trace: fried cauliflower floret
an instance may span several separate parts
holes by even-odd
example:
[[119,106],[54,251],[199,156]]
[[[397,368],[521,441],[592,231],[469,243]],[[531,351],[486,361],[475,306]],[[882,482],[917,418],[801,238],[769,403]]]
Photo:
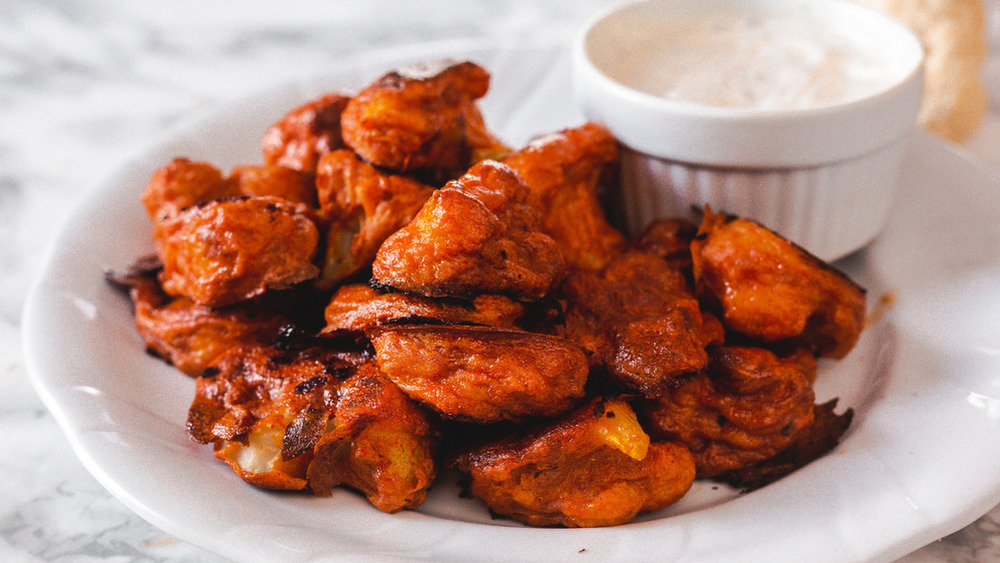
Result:
[[437,436],[426,414],[370,363],[364,365],[339,388],[334,418],[328,419],[325,431],[316,443],[314,458],[307,471],[309,487],[316,495],[330,495],[334,486],[344,485],[359,491],[378,509],[390,513],[418,507],[423,503],[436,474],[434,458]]
[[538,230],[540,220],[537,209],[530,203],[530,191],[512,169],[494,161],[483,161],[470,168],[466,174],[433,194],[411,223],[390,236],[378,251],[373,266],[373,281],[383,286],[434,297],[466,297],[484,293],[506,294],[519,299],[531,300],[543,297],[564,275],[564,261],[554,240]]
[[269,127],[262,138],[262,151],[265,164],[290,168],[304,172],[314,172],[321,157],[344,146],[341,131],[341,114],[351,97],[338,93],[331,93],[308,102],[290,111],[280,120]]
[[721,340],[720,331],[701,315],[698,302],[688,288],[684,274],[657,256],[638,251],[630,251],[617,257],[601,271],[576,271],[568,277],[561,290],[566,302],[565,335],[585,348],[594,367],[607,370],[610,379],[626,389],[639,392],[648,397],[658,396],[680,377],[701,370],[709,360],[705,348],[710,341]]
[[507,328],[516,328],[517,321],[524,315],[525,309],[522,304],[500,295],[481,295],[469,300],[450,299],[446,300],[434,299],[416,295],[397,293],[386,293],[375,290],[366,285],[353,284],[340,287],[331,299],[324,311],[326,322],[325,332],[340,330],[361,331],[390,322],[430,320],[446,324],[473,324]]
[[225,181],[220,170],[209,163],[193,161],[187,158],[177,158],[156,171],[151,177],[141,196],[141,200],[151,219],[155,222],[172,215],[183,209],[193,205],[227,197],[239,195],[235,185]]
[[587,360],[581,349],[565,339],[522,331],[470,326],[422,326],[385,326],[372,329],[367,333],[376,351],[376,362],[383,373],[413,399],[430,407],[449,418],[476,422],[517,421],[535,417],[555,416],[571,408],[583,395],[588,372]]
[[108,275],[109,281],[127,290],[133,304],[135,325],[148,350],[188,375],[198,376],[230,349],[245,343],[266,343],[274,341],[281,327],[290,320],[278,300],[256,300],[224,308],[212,308],[197,304],[184,297],[173,298],[163,293],[156,278],[159,265],[158,260],[148,266],[136,265],[129,273],[122,276]]
[[470,476],[472,492],[485,501],[493,511],[531,525],[540,526],[558,525],[573,527],[613,526],[628,522],[640,512],[659,510],[679,500],[692,485],[695,474],[694,460],[684,446],[670,442],[652,443],[637,421],[635,414],[626,402],[618,399],[610,400],[595,399],[559,419],[524,436],[509,436],[458,455],[456,466]]
[[570,267],[596,269],[602,267],[625,248],[624,236],[608,223],[597,196],[605,184],[616,179],[619,153],[616,141],[606,129],[596,124],[586,124],[580,127],[544,136],[508,156],[503,162],[515,170],[526,183],[540,206],[542,217],[541,229],[555,240]]
[[270,196],[279,197],[294,203],[299,203],[311,208],[317,208],[317,199],[315,183],[312,175],[288,167],[276,165],[244,165],[234,167],[230,173],[228,181],[234,184],[238,193],[245,196]]
[[709,477],[742,468],[774,456],[790,445],[797,436],[813,422],[814,394],[810,383],[815,379],[816,363],[811,353],[801,350],[791,356],[782,358],[763,348],[724,346],[714,348],[707,370],[655,400],[645,402],[640,409],[651,435],[680,442],[686,445],[694,455],[699,477]]
[[319,270],[311,261],[318,245],[318,230],[303,208],[279,198],[267,197],[245,197],[210,202],[191,207],[156,224],[154,234],[158,254],[164,266],[161,276],[162,288],[170,295],[187,297],[198,304],[214,307],[224,306],[258,296],[270,289],[283,289],[316,276]]
[[197,379],[195,397],[189,409],[186,427],[189,436],[197,442],[214,444],[215,455],[226,463],[243,479],[259,487],[299,491],[307,486],[306,470],[312,459],[312,444],[303,444],[297,418],[312,411],[328,412],[336,395],[337,375],[350,374],[351,366],[336,353],[321,350],[293,353],[262,346],[247,345],[233,348]]
[[834,399],[825,403],[813,405],[813,423],[801,432],[788,446],[775,456],[741,468],[714,476],[713,480],[720,481],[743,490],[754,490],[772,483],[798,469],[825,455],[835,448],[850,425],[853,415],[853,409],[847,409],[841,414],[834,413],[838,400]]
[[847,354],[857,341],[864,324],[865,308],[865,291],[841,273],[785,239],[754,222],[706,210],[703,222],[691,246],[694,278],[698,295],[717,305],[726,328],[767,343],[778,342],[806,346],[825,356],[839,358]]
[[352,365],[350,355],[315,347],[293,352],[258,346],[246,346],[233,349],[209,372],[198,379],[195,398],[188,413],[188,434],[199,443],[213,443],[216,457],[228,464],[239,477],[261,488],[285,490],[309,489],[317,495],[329,496],[334,486],[345,485],[360,491],[379,509],[388,512],[420,506],[435,475],[434,454],[436,435],[426,414],[370,364]]
[[369,268],[380,246],[393,233],[410,222],[433,192],[432,188],[408,177],[385,173],[357,159],[350,150],[337,150],[323,157],[318,164],[316,182],[321,212],[329,225],[326,235],[326,248],[321,277],[323,286],[333,286],[363,269]]
[[481,67],[471,62],[440,61],[411,66],[386,74],[351,98],[341,117],[342,132],[345,143],[365,160],[377,166],[397,171],[432,170],[449,172],[464,169],[482,158],[496,158],[506,153],[506,147],[489,133],[475,102],[487,93],[490,75]]

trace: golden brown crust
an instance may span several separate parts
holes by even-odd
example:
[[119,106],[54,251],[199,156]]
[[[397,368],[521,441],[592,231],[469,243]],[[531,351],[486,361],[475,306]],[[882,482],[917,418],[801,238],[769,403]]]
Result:
[[598,198],[606,183],[616,179],[619,154],[617,142],[606,129],[596,124],[589,123],[579,127],[543,136],[505,158],[503,162],[515,170],[528,186],[541,211],[541,229],[556,241],[569,267],[595,269],[602,267],[625,247],[624,236],[608,223]]
[[709,477],[725,472],[740,469],[775,455],[787,447],[813,420],[814,393],[811,386],[816,370],[815,360],[808,352],[800,351],[787,358],[780,358],[771,352],[761,348],[725,346],[713,349],[711,361],[707,370],[655,400],[644,403],[641,409],[652,435],[665,439],[676,440],[686,445],[694,455],[699,477]]
[[622,400],[595,399],[560,419],[521,437],[510,437],[476,447],[458,457],[456,465],[470,475],[472,492],[486,502],[494,512],[537,526],[561,525],[571,527],[613,526],[627,522],[640,512],[660,509],[680,499],[691,486],[695,474],[694,461],[685,447],[674,443],[651,443],[640,427],[631,408]]
[[280,120],[268,128],[262,139],[262,151],[265,164],[282,166],[305,172],[314,172],[320,158],[332,151],[345,146],[341,134],[340,117],[350,97],[339,93],[330,93],[306,103],[290,111]]
[[376,361],[382,372],[411,397],[449,418],[485,423],[504,420],[517,421],[535,417],[550,417],[563,413],[583,397],[588,371],[587,359],[581,349],[565,339],[515,330],[467,326],[384,326],[367,331],[376,352]]
[[476,100],[485,95],[489,86],[489,74],[481,67],[471,62],[438,61],[400,69],[384,75],[351,99],[341,116],[342,132],[346,144],[365,160],[375,165],[397,171],[430,170],[449,171],[466,169],[472,162],[473,152],[502,148],[502,144],[489,134],[475,105]]
[[214,307],[228,305],[260,295],[269,289],[283,289],[316,276],[319,270],[311,261],[316,251],[319,235],[313,221],[298,207],[283,199],[270,197],[245,197],[210,202],[192,207],[157,223],[154,234],[158,254],[164,267],[161,277],[162,288],[170,295],[187,297],[198,304]]
[[220,170],[209,163],[193,161],[187,158],[176,158],[156,171],[151,177],[140,198],[150,217],[154,222],[172,215],[192,205],[239,194],[234,185],[225,182]]
[[321,213],[328,225],[326,235],[326,247],[319,286],[331,287],[357,273],[370,267],[379,247],[393,233],[410,222],[433,192],[433,188],[408,177],[385,173],[357,159],[350,150],[336,150],[323,157],[317,166],[316,183]]
[[841,273],[790,242],[754,222],[705,210],[704,220],[692,244],[693,272],[698,295],[719,305],[725,327],[767,343],[790,343],[810,347],[825,356],[840,358],[852,349],[863,328],[866,307],[864,290]]
[[564,276],[564,260],[553,239],[540,231],[538,210],[530,201],[529,189],[509,167],[494,161],[483,161],[470,168],[466,174],[434,193],[410,224],[396,232],[380,247],[373,265],[373,280],[381,285],[433,297],[455,296],[466,297],[484,293],[504,294],[527,300],[540,299]]
[[[658,396],[678,378],[701,370],[708,360],[702,328],[704,323],[698,302],[690,291],[685,275],[660,257],[641,251],[629,251],[616,257],[601,271],[576,271],[569,276],[560,290],[566,302],[566,318],[565,335],[587,349],[593,367],[605,369],[616,384],[649,397]],[[714,327],[709,327],[709,332],[714,334]]]

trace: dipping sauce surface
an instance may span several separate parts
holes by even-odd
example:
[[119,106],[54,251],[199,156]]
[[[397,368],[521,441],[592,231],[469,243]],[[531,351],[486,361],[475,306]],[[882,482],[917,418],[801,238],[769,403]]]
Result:
[[725,11],[684,14],[659,15],[622,33],[614,28],[627,22],[606,21],[607,33],[595,35],[593,40],[606,42],[599,50],[604,60],[593,61],[611,78],[634,89],[666,99],[709,106],[777,110],[823,106],[862,98],[892,85],[912,69],[912,56],[886,48],[886,43],[871,35],[863,23],[827,21],[807,11],[787,12],[778,10],[767,14],[753,14]]

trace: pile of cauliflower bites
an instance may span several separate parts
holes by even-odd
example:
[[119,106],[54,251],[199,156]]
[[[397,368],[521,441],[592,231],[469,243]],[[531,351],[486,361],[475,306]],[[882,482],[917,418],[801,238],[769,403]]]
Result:
[[129,292],[138,331],[149,350],[197,380],[186,431],[253,486],[330,495],[340,485],[356,490],[385,513],[419,507],[440,468],[460,470],[467,488],[494,512],[531,525],[611,526],[677,502],[700,477],[750,489],[772,481],[834,448],[850,421],[851,411],[834,415],[835,402],[816,404],[813,389],[818,357],[841,358],[856,344],[865,316],[865,291],[837,271],[757,223],[705,209],[697,223],[685,218],[662,219],[630,239],[609,224],[600,200],[617,188],[618,144],[603,127],[590,123],[541,137],[520,149],[510,149],[488,130],[476,102],[487,93],[490,75],[473,62],[437,61],[390,72],[353,95],[331,93],[290,111],[263,134],[263,165],[236,166],[227,176],[211,164],[178,157],[154,173],[141,196],[152,222],[156,254],[138,260],[127,273],[108,273],[109,282]]

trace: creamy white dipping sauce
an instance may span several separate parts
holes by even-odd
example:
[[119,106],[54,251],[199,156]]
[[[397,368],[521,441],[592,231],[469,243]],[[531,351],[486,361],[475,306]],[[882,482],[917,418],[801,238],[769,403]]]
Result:
[[630,39],[621,45],[615,79],[633,88],[666,99],[718,107],[775,110],[815,107],[859,99],[889,86],[912,66],[909,58],[886,51],[876,38],[866,38],[864,28],[854,29],[797,14],[773,14],[758,16],[723,12],[692,20],[667,21],[662,24],[635,31]]

